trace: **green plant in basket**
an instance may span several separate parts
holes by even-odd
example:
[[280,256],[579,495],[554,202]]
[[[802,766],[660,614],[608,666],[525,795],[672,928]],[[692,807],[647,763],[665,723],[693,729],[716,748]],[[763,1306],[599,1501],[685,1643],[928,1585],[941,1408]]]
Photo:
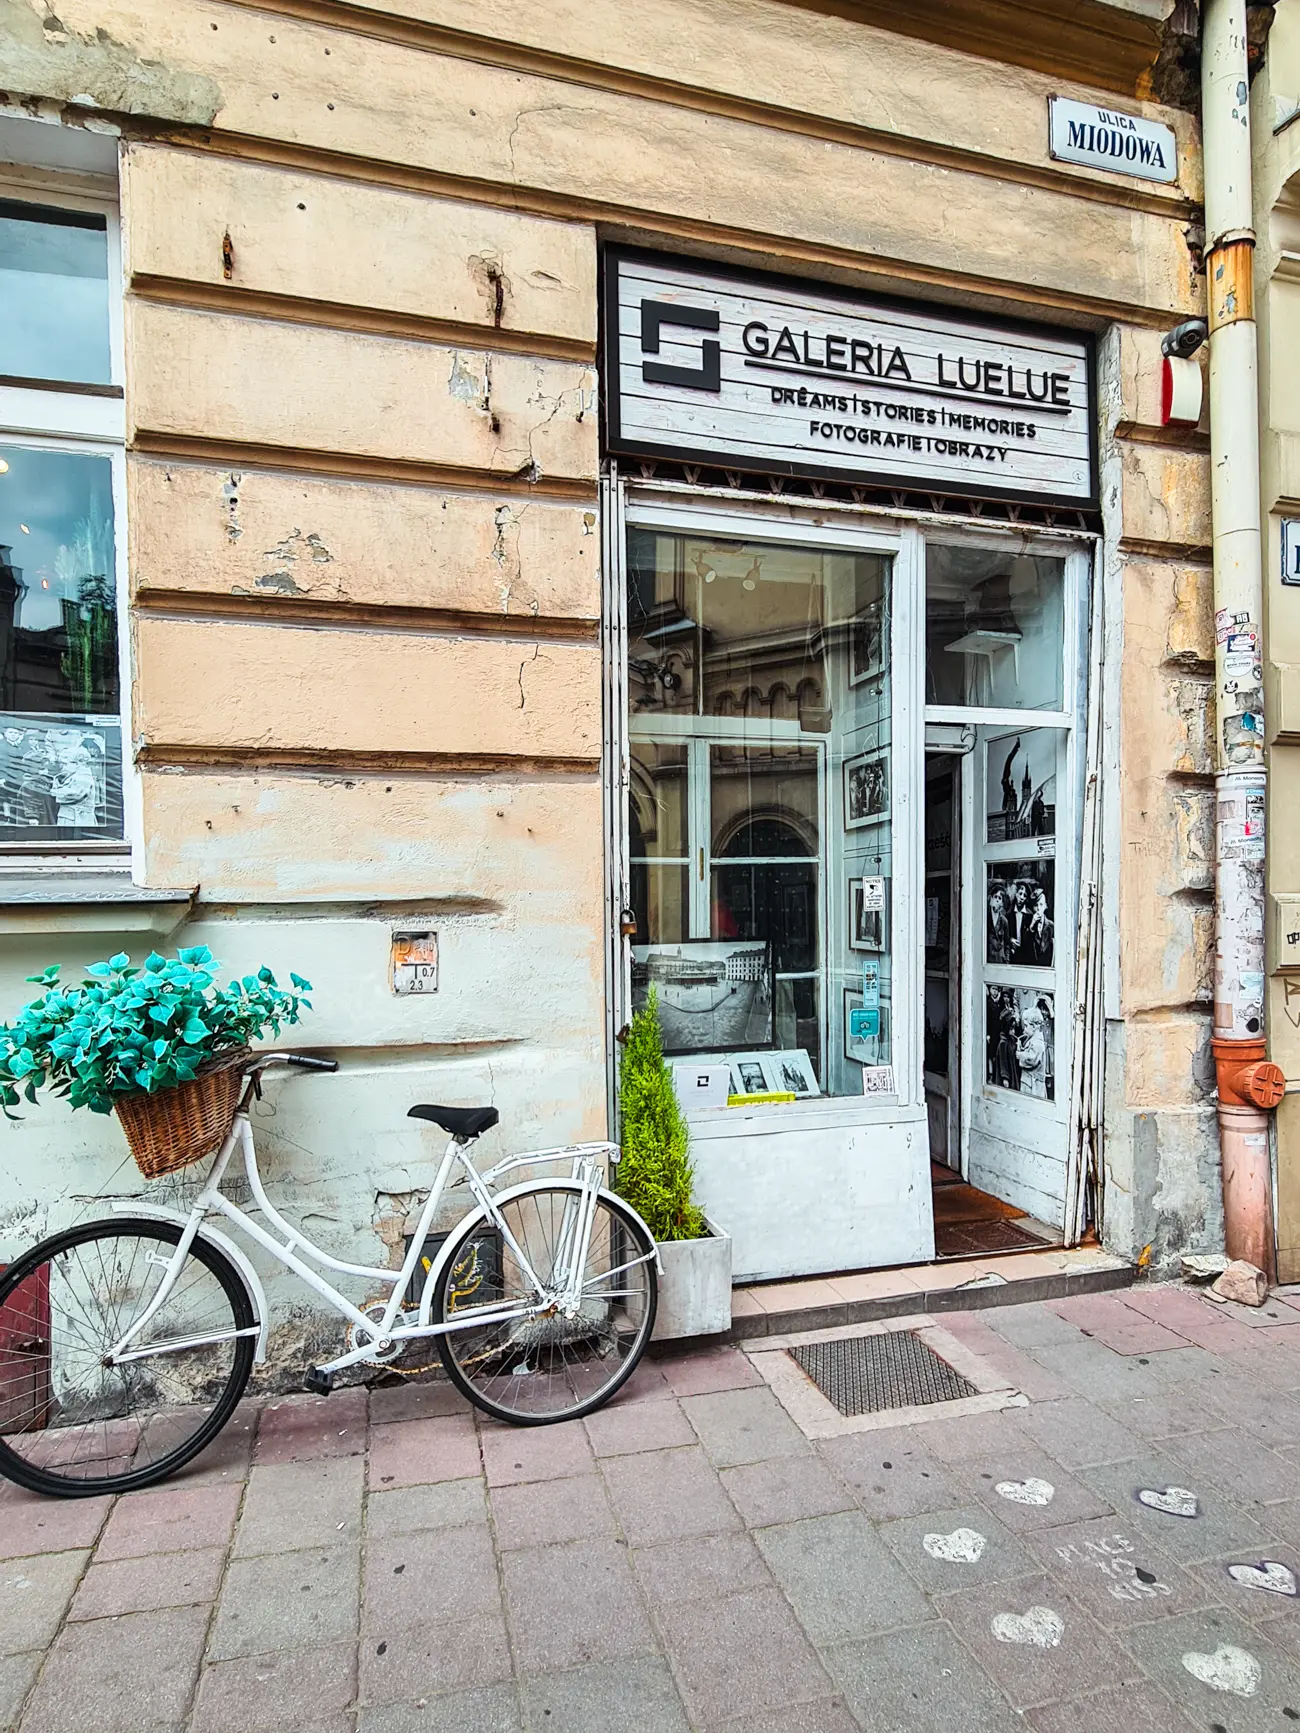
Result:
[[121,1095],[153,1093],[193,1080],[203,1065],[298,1020],[310,983],[291,973],[292,992],[281,989],[269,967],[218,986],[213,972],[218,968],[206,946],[179,950],[174,959],[151,954],[138,969],[124,952],[87,967],[87,978],[78,986],[62,985],[57,964],[28,980],[46,991],[24,1008],[14,1023],[0,1026],[0,1102],[7,1118],[22,1096],[35,1103],[38,1089],[48,1086],[76,1107],[109,1114]]
[[693,1200],[693,1167],[689,1155],[689,1132],[663,1052],[656,993],[652,987],[645,1006],[633,1015],[620,1065],[621,1158],[617,1170],[617,1189],[640,1214],[656,1240],[662,1242],[703,1238],[709,1233],[702,1212]]

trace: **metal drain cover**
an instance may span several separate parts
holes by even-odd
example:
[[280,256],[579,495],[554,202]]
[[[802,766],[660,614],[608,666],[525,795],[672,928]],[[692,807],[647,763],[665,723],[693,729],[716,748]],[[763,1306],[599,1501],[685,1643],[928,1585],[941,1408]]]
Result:
[[891,1331],[867,1336],[841,1338],[793,1347],[787,1352],[842,1415],[856,1416],[890,1409],[943,1403],[977,1395],[977,1387],[950,1366],[916,1335],[908,1331]]

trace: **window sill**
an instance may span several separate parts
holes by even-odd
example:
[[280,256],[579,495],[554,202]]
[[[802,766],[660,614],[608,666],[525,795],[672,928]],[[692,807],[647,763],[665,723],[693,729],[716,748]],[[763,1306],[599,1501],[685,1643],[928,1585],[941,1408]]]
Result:
[[692,1110],[686,1116],[693,1139],[701,1142],[721,1138],[789,1133],[797,1134],[888,1124],[923,1123],[927,1114],[923,1103],[903,1105],[896,1094],[868,1096],[814,1097],[788,1103]]
[[0,873],[0,935],[90,932],[107,933],[149,933],[166,940],[190,913],[198,890],[152,889],[134,884],[124,872],[106,869],[85,871],[15,871]]

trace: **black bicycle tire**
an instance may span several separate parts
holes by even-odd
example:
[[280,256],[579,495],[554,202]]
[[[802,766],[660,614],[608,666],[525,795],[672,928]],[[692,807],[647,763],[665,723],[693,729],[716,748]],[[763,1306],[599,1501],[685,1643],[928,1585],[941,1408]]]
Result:
[[[0,1474],[27,1490],[59,1497],[94,1497],[138,1490],[165,1480],[203,1451],[227,1424],[248,1382],[254,1358],[254,1338],[240,1337],[227,1384],[206,1422],[194,1435],[156,1463],[127,1474],[86,1481],[57,1475],[35,1468],[0,1439]],[[75,1246],[97,1238],[154,1235],[161,1241],[176,1245],[183,1232],[179,1224],[158,1218],[121,1216],[84,1223],[44,1239],[0,1274],[0,1308],[13,1290],[47,1260]],[[197,1236],[190,1252],[213,1273],[231,1302],[236,1328],[247,1328],[257,1322],[246,1286],[236,1267],[220,1248]]]
[[[652,1256],[646,1264],[649,1290],[648,1306],[639,1344],[610,1385],[584,1404],[553,1415],[521,1415],[494,1402],[480,1393],[463,1373],[450,1349],[447,1335],[436,1336],[439,1353],[450,1381],[472,1404],[493,1417],[518,1426],[555,1424],[584,1417],[605,1405],[630,1378],[641,1361],[653,1331],[658,1299],[657,1268]],[[447,1281],[454,1270],[461,1247],[482,1230],[486,1218],[480,1216],[469,1222],[456,1240],[445,1263],[439,1288],[435,1292],[430,1312],[431,1322],[446,1322]],[[642,1256],[653,1252],[653,1242],[644,1226],[614,1194],[602,1193],[599,1201],[615,1213],[638,1244]],[[575,1194],[572,1186],[544,1183],[535,1189]]]

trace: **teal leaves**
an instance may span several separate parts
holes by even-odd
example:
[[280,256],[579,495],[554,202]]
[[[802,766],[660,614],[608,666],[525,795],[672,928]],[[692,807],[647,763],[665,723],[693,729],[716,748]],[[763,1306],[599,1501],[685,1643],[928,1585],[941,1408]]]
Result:
[[27,979],[45,991],[9,1025],[0,1025],[0,1108],[8,1118],[22,1096],[35,1102],[37,1089],[48,1085],[72,1105],[108,1114],[117,1095],[143,1089],[152,1093],[192,1079],[206,1060],[298,1022],[308,983],[292,974],[295,992],[282,991],[268,967],[218,988],[213,972],[219,967],[206,946],[183,948],[171,959],[152,952],[137,969],[125,952],[88,966],[80,987],[62,985],[57,964]]

